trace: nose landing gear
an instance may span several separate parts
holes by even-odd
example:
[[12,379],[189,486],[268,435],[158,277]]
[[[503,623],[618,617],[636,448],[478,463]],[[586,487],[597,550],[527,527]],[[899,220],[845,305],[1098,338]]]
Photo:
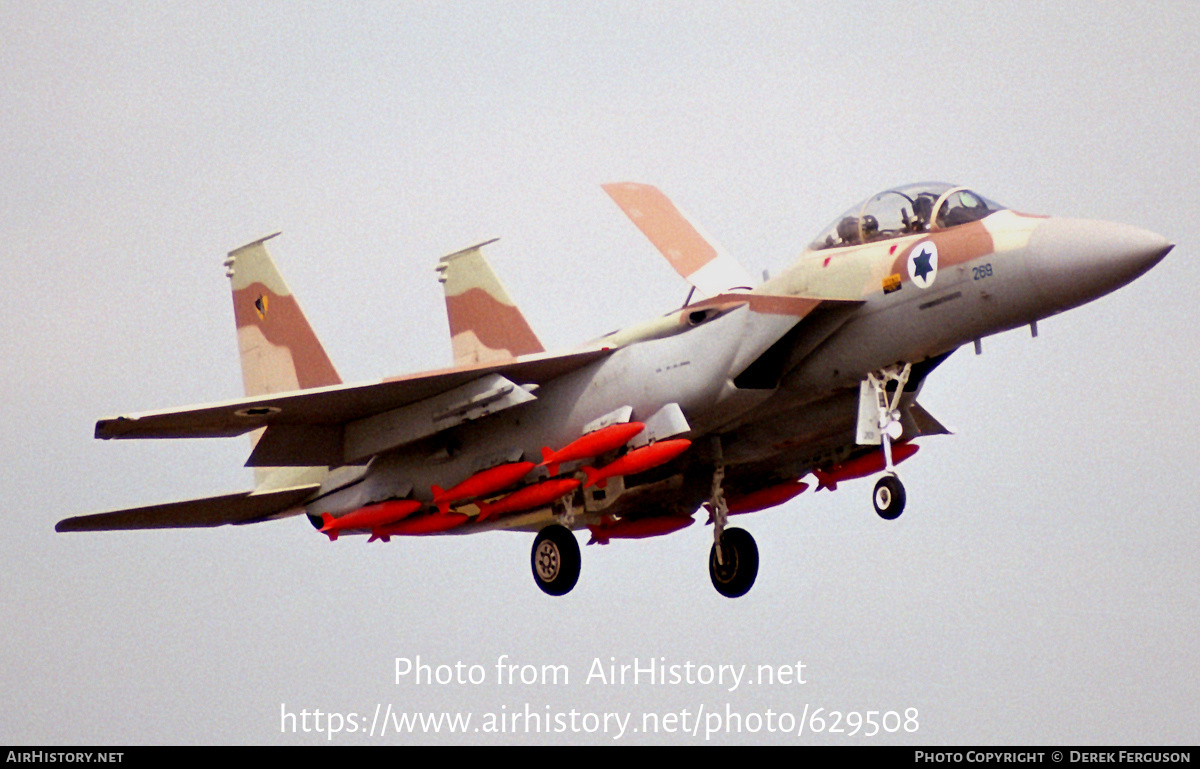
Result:
[[[857,443],[861,444],[880,443],[885,461],[885,475],[878,480],[874,488],[873,502],[876,513],[885,520],[894,520],[903,513],[906,502],[906,492],[894,469],[891,446],[891,442],[901,437],[903,430],[898,409],[899,403],[912,368],[911,363],[889,367],[869,374],[861,386]],[[894,384],[893,394],[889,400],[888,386]]]

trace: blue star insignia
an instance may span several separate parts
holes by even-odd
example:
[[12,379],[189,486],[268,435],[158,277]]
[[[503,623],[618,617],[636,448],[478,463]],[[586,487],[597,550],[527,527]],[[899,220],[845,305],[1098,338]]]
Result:
[[923,282],[926,280],[928,275],[934,271],[934,269],[929,262],[932,255],[927,248],[922,248],[920,254],[915,257],[913,261],[914,267],[914,276],[918,278]]

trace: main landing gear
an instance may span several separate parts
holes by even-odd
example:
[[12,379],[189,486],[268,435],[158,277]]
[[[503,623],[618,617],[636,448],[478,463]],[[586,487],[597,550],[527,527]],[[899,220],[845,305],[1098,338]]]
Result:
[[[878,372],[869,373],[863,387],[860,402],[859,443],[875,442],[869,430],[864,430],[864,418],[874,408],[878,440],[881,444],[885,462],[885,475],[878,480],[875,486],[872,499],[876,513],[885,520],[894,520],[903,513],[906,502],[905,488],[895,472],[890,442],[901,437],[903,431],[898,406],[911,371],[911,364],[890,366]],[[894,382],[894,389],[890,400],[887,386]]]
[[569,592],[577,582],[581,567],[581,557],[578,542],[571,530],[561,524],[553,524],[541,529],[534,542],[531,555],[531,565],[534,578],[540,588],[549,595],[560,596]]
[[753,587],[757,574],[759,557],[755,539],[746,531],[739,528],[731,528],[724,531],[720,541],[713,544],[710,550],[709,565],[710,576],[713,586],[721,595],[731,598],[736,598],[744,595]]
[[726,529],[728,510],[722,487],[724,476],[723,453],[720,438],[716,437],[713,441],[716,464],[714,471],[710,504],[714,528],[714,542],[710,550],[709,563],[710,578],[715,589],[723,596],[735,598],[745,595],[752,588],[757,575],[759,560],[758,550],[752,535],[740,528]]

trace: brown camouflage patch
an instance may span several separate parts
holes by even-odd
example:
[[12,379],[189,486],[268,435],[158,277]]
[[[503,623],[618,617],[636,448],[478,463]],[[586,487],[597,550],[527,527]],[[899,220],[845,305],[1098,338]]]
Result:
[[[295,298],[289,295],[281,296],[272,292],[262,283],[254,283],[232,292],[236,324],[238,328],[256,327],[269,344],[287,349],[291,354],[299,387],[303,389],[341,384],[341,379],[303,314]],[[248,392],[248,395],[265,394]]]
[[513,305],[502,303],[480,288],[471,288],[460,294],[446,296],[447,313],[452,337],[467,333],[473,334],[483,346],[495,351],[505,351],[513,357],[530,354],[544,352],[544,347],[529,327],[520,311]]

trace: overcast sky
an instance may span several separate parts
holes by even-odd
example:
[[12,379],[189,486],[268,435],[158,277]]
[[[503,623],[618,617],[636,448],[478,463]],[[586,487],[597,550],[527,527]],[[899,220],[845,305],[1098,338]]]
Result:
[[[325,735],[281,732],[281,710],[372,714],[377,705],[403,711],[634,713],[733,712],[918,711],[918,731],[877,735],[716,734],[716,742],[1196,743],[1200,677],[1200,519],[1197,515],[1200,379],[1196,376],[1200,7],[1193,3],[444,3],[85,3],[0,2],[0,237],[3,485],[10,530],[0,541],[0,743],[323,743]],[[564,599],[542,595],[529,574],[530,533],[330,543],[302,518],[234,529],[57,535],[53,523],[71,515],[250,488],[246,441],[95,442],[98,417],[241,395],[224,253],[279,229],[272,252],[347,382],[444,366],[451,360],[443,301],[433,268],[438,256],[499,235],[488,255],[548,348],[564,347],[677,306],[688,289],[599,188],[627,179],[657,184],[754,273],[782,270],[826,223],[854,202],[891,185],[931,179],[959,182],[1020,211],[1128,222],[1163,234],[1178,245],[1164,262],[1126,289],[1026,330],[984,340],[982,357],[962,349],[928,379],[921,403],[959,434],[929,440],[903,469],[910,505],[899,521],[879,520],[865,479],[738,521],[757,537],[762,560],[756,587],[740,601],[719,597],[706,574],[711,531],[700,524],[665,538],[584,548],[580,584]],[[585,682],[594,660],[630,665],[634,658],[684,665],[803,665],[804,685],[618,685]],[[603,733],[335,736],[332,742],[613,742]],[[395,657],[483,666],[483,685],[394,683]],[[521,664],[568,666],[568,685],[497,684],[499,656]],[[703,743],[699,735],[626,733],[619,741]]]

